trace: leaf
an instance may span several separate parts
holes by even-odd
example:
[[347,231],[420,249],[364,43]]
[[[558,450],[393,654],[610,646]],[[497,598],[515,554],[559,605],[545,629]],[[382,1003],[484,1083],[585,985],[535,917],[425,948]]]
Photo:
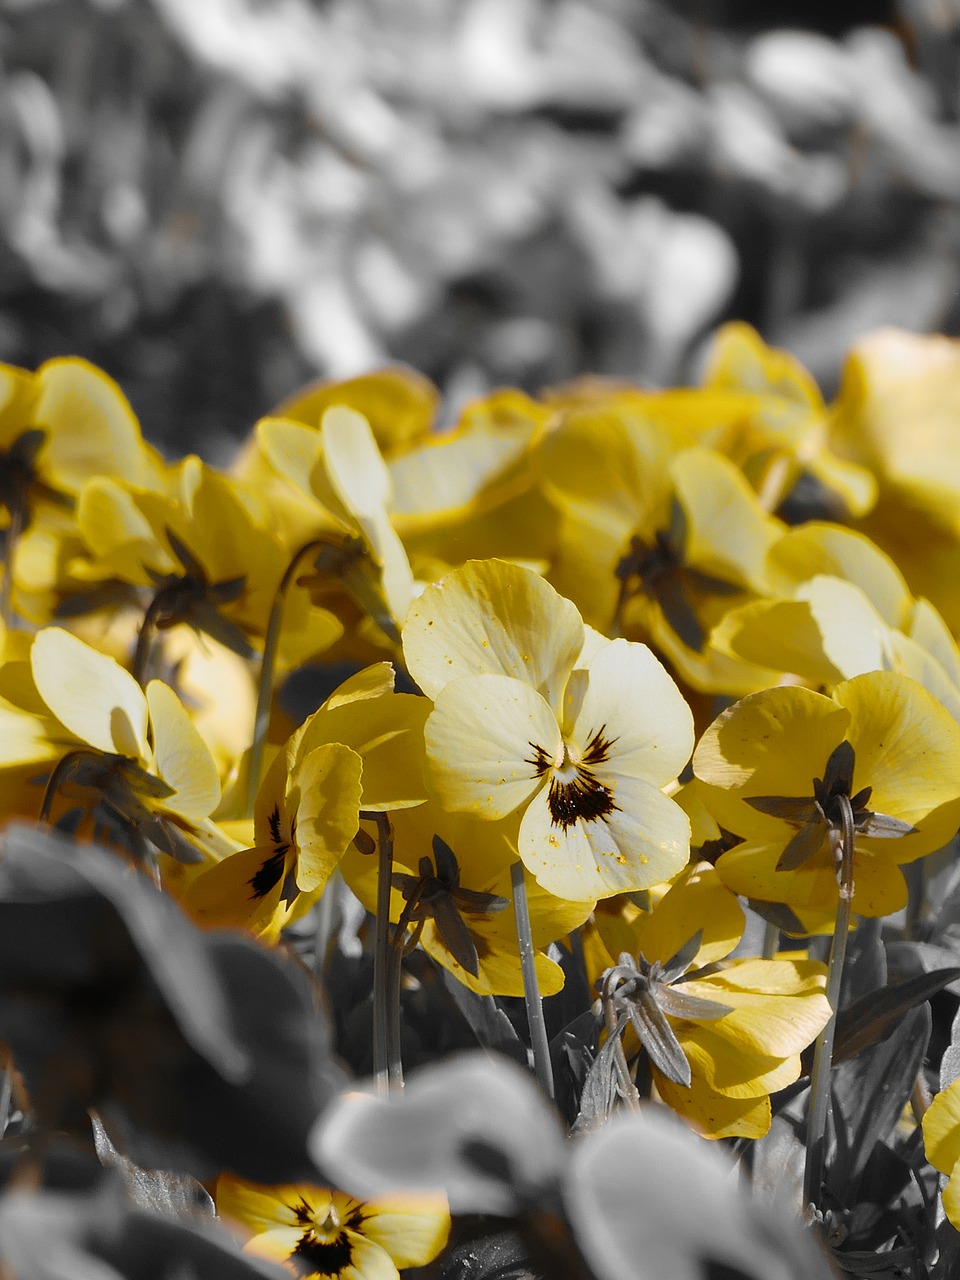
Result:
[[839,1115],[837,1123],[844,1122],[848,1141],[841,1145],[828,1171],[828,1179],[839,1204],[855,1204],[856,1186],[878,1142],[885,1142],[891,1134],[912,1092],[927,1049],[932,1022],[929,1006],[922,1005],[911,1009],[901,1018],[887,1039],[856,1059],[843,1064],[833,1075],[835,1108]]
[[940,970],[875,990],[859,998],[840,1012],[837,1022],[833,1060],[835,1064],[852,1059],[871,1046],[887,1038],[896,1028],[906,1013],[928,1000],[951,983],[960,979],[960,968]]
[[819,816],[807,824],[787,843],[776,864],[776,871],[794,870],[801,866],[814,856],[820,848],[827,834],[828,824]]
[[97,1154],[102,1164],[117,1169],[122,1177],[132,1204],[178,1220],[188,1216],[204,1216],[213,1219],[216,1215],[213,1200],[202,1184],[192,1177],[163,1170],[146,1170],[135,1164],[117,1150],[95,1112],[91,1112],[91,1117]]
[[[619,1031],[609,1035],[594,1058],[583,1084],[580,1100],[580,1109],[571,1130],[573,1134],[584,1133],[603,1123],[612,1113],[619,1095],[614,1057]],[[620,1027],[621,1032],[627,1018],[624,1018]]]
[[481,1046],[502,1054],[525,1066],[527,1062],[526,1050],[508,1017],[497,1004],[493,996],[483,996],[471,991],[446,969],[442,969],[440,975],[444,986],[451,996]]

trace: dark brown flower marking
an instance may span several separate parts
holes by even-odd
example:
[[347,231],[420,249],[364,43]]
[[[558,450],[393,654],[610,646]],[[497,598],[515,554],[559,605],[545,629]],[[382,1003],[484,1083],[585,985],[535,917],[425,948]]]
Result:
[[533,766],[537,777],[551,773],[548,785],[548,807],[553,825],[560,827],[564,832],[579,820],[589,821],[604,818],[619,808],[614,801],[612,789],[600,782],[592,772],[592,768],[606,761],[616,739],[607,739],[605,723],[590,739],[578,763],[564,766],[563,771],[573,770],[573,776],[561,778],[553,760],[543,748],[531,742],[533,756],[524,760]]

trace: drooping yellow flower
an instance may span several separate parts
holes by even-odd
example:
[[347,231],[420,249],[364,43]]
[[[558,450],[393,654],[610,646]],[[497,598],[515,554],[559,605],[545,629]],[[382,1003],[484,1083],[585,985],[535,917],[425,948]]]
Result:
[[761,1136],[768,1130],[771,1117],[769,1095],[799,1078],[800,1055],[827,1022],[831,1012],[825,993],[826,967],[801,955],[782,955],[775,959],[726,959],[743,935],[744,917],[738,902],[707,863],[688,868],[650,913],[639,915],[632,929],[632,950],[621,953],[603,976],[601,986],[616,1015],[625,1019],[648,1057],[654,1083],[662,1099],[708,1137]]
[[733,659],[710,646],[710,632],[728,610],[765,592],[765,556],[783,527],[763,511],[744,476],[730,460],[715,451],[698,447],[677,450],[652,424],[600,411],[581,411],[566,418],[541,444],[544,490],[562,514],[557,556],[549,574],[554,584],[580,607],[587,622],[603,631],[650,642],[695,690],[740,693],[763,687],[776,678],[768,669]]
[[869,671],[893,670],[917,680],[960,721],[960,652],[936,609],[929,602],[914,600],[895,564],[862,534],[838,526],[813,522],[787,532],[768,554],[768,570],[773,598],[754,601],[728,612],[710,636],[717,648],[750,662],[764,661],[817,687],[828,689],[838,682]]
[[31,685],[24,688],[25,697],[37,696],[51,718],[46,731],[59,748],[73,757],[68,782],[82,785],[93,798],[94,809],[108,825],[118,824],[122,832],[146,836],[165,852],[176,851],[178,828],[192,834],[202,827],[221,798],[216,764],[175,693],[160,680],[150,680],[145,692],[119,664],[60,628],[46,628],[35,637],[30,650]]
[[[392,812],[394,871],[391,898],[391,920],[403,924],[436,962],[453,973],[465,986],[481,995],[523,996],[510,868],[517,858],[518,815],[499,822],[482,822],[463,814],[447,813],[434,803]],[[527,891],[538,986],[542,995],[556,994],[563,986],[563,969],[545,953],[548,944],[566,935],[587,920],[594,902],[563,902],[532,882]],[[370,911],[376,908],[377,873],[376,860],[349,848],[340,866],[347,884]]]
[[682,866],[689,849],[689,824],[685,814],[661,791],[687,763],[693,740],[692,714],[671,678],[646,646],[587,633],[577,610],[532,571],[500,561],[470,562],[425,591],[412,607],[404,632],[404,651],[409,671],[435,703],[425,729],[430,783],[442,807],[493,821],[522,810],[518,840],[519,856],[540,885],[558,897],[578,902],[648,886],[673,876]]
[[[356,543],[359,554],[345,557],[339,576],[368,613],[391,638],[396,635],[414,594],[413,578],[405,549],[390,520],[391,478],[369,424],[363,415],[342,405],[334,405],[325,411],[318,431],[291,420],[266,418],[257,425],[259,446],[276,471],[292,483],[314,511],[310,538],[325,530]],[[316,585],[323,587],[322,575]]]
[[[289,559],[280,541],[257,521],[242,489],[192,455],[170,469],[163,492],[104,477],[88,483],[78,503],[78,524],[91,553],[72,567],[75,574],[92,584],[110,579],[153,591],[156,626],[164,629],[182,621],[249,657],[264,635],[276,591]],[[310,618],[316,652],[338,637],[342,629],[332,615],[316,613]],[[307,601],[300,599],[301,614]]]
[[424,698],[393,692],[394,670],[385,662],[367,668],[343,683],[289,738],[273,761],[259,788],[254,811],[254,847],[231,854],[195,878],[184,895],[185,906],[206,924],[232,924],[271,934],[314,901],[357,833],[361,808],[371,813],[415,806],[425,802],[423,727],[430,706]]
[[737,417],[731,415],[717,423],[717,415],[706,410],[702,413],[702,441],[729,455],[741,466],[769,510],[775,510],[803,473],[811,474],[825,487],[834,506],[838,496],[846,513],[861,517],[876,502],[877,482],[868,467],[849,461],[830,448],[829,432],[830,416],[814,377],[788,352],[768,347],[757,332],[745,323],[735,322],[722,326],[714,336],[703,384],[704,397],[718,393],[749,395],[749,401]]
[[809,932],[832,929],[838,898],[836,853],[839,827],[837,798],[844,795],[852,804],[855,828],[853,910],[864,916],[881,916],[903,907],[907,890],[899,867],[947,844],[960,824],[960,726],[917,682],[893,672],[871,672],[836,685],[830,698],[800,687],[774,688],[749,696],[722,713],[704,735],[694,755],[694,770],[702,785],[699,794],[721,827],[744,840],[720,856],[716,866],[721,879],[735,892],[760,901],[786,903]]
[[358,1200],[334,1189],[307,1184],[260,1187],[223,1174],[216,1185],[216,1205],[221,1216],[248,1236],[244,1250],[252,1255],[281,1264],[295,1276],[335,1278],[339,1280],[399,1280],[399,1269],[424,1266],[435,1258],[445,1246],[451,1225],[445,1196],[403,1193],[368,1201]]

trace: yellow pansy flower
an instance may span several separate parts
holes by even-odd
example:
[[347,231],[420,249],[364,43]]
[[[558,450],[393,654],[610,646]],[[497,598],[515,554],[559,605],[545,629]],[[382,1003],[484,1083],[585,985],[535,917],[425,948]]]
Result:
[[151,680],[145,690],[116,662],[60,628],[46,628],[34,638],[30,651],[31,687],[53,720],[47,731],[58,747],[69,752],[58,767],[64,781],[95,792],[94,812],[108,824],[119,825],[122,832],[146,836],[165,852],[177,852],[177,828],[196,833],[219,803],[220,787],[216,764],[176,695],[163,681]]
[[[877,483],[869,468],[849,461],[830,447],[830,415],[814,378],[791,353],[767,346],[754,328],[740,321],[723,325],[714,336],[703,381],[704,404],[702,441],[734,458],[754,485],[767,509],[775,510],[804,471],[814,476],[830,494],[840,497],[845,512],[861,517],[876,501]],[[717,426],[708,395],[746,393],[750,398],[740,415]]]
[[660,790],[675,778],[689,758],[693,739],[692,715],[675,684],[647,646],[587,633],[576,607],[530,570],[500,561],[470,562],[425,591],[412,607],[402,638],[409,671],[435,704],[425,729],[430,783],[442,807],[495,821],[522,809],[518,841],[520,859],[543,887],[557,896],[577,902],[643,887],[673,876],[683,865],[690,845],[687,816]]
[[838,838],[838,797],[846,796],[852,805],[855,829],[853,910],[865,916],[887,915],[906,904],[906,888],[899,866],[944,846],[960,824],[960,726],[917,682],[893,672],[871,672],[836,685],[830,697],[797,687],[774,688],[746,697],[719,716],[700,741],[693,760],[702,799],[721,827],[744,840],[720,856],[716,870],[732,891],[760,901],[786,903],[809,932],[832,929],[838,898],[835,852]]
[[707,863],[688,868],[650,913],[640,915],[633,926],[633,950],[621,954],[601,978],[601,990],[614,1016],[631,1029],[649,1058],[653,1082],[662,1099],[707,1137],[763,1136],[771,1120],[769,1095],[798,1079],[801,1070],[800,1055],[828,1021],[831,1010],[825,994],[826,966],[798,955],[782,955],[776,959],[726,959],[743,935],[744,917],[738,902]]
[[183,897],[189,910],[206,924],[237,924],[259,931],[276,932],[294,914],[303,912],[321,891],[359,829],[359,811],[385,811],[423,804],[427,797],[423,779],[423,724],[430,707],[424,698],[393,692],[393,669],[380,662],[345,681],[287,740],[267,771],[255,800],[253,847],[232,854],[194,879]]
[[311,535],[334,532],[344,541],[344,553],[330,570],[322,559],[318,564],[317,586],[322,588],[335,572],[361,605],[391,638],[396,635],[414,593],[414,582],[406,551],[387,514],[392,495],[391,477],[366,417],[340,404],[325,410],[318,431],[286,419],[264,419],[256,425],[259,444],[270,464],[312,504],[314,514]]
[[[191,455],[169,470],[165,491],[148,490],[108,477],[92,480],[82,491],[78,506],[78,523],[91,555],[72,566],[73,572],[91,583],[114,580],[153,590],[152,625],[164,629],[184,621],[248,657],[255,652],[251,642],[263,638],[276,591],[288,562],[286,550],[273,534],[259,525],[240,487]],[[316,651],[338,638],[342,628],[330,614],[315,614],[311,619]]]
[[326,1277],[341,1280],[399,1280],[399,1269],[424,1266],[442,1251],[449,1235],[450,1219],[446,1199],[442,1194],[404,1193],[363,1202],[335,1189],[308,1184],[260,1187],[223,1174],[217,1182],[216,1202],[219,1215],[249,1236],[243,1250],[257,1257],[282,1264],[288,1272],[300,1277]]
[[729,609],[765,592],[765,555],[783,528],[760,508],[755,494],[737,467],[721,454],[705,448],[672,449],[665,436],[648,423],[605,413],[583,411],[569,416],[541,445],[544,492],[562,513],[557,556],[550,570],[551,581],[580,607],[587,622],[601,630],[649,641],[696,690],[736,693],[763,687],[776,678],[769,670],[734,660],[710,646],[709,633]]
[[812,522],[788,532],[771,550],[767,559],[771,591],[789,593],[788,598],[758,600],[730,611],[710,635],[713,645],[748,662],[765,661],[815,686],[828,689],[838,682],[872,670],[893,670],[917,680],[960,722],[960,652],[936,609],[928,601],[915,601],[894,563],[864,535],[842,527]]

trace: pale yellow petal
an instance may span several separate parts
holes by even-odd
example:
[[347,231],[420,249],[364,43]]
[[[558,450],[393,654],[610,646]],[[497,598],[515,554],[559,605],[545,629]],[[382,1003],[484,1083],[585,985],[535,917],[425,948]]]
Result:
[[[503,675],[484,674],[457,679],[439,691],[434,710],[426,722],[425,735],[430,783],[442,806],[488,819],[498,819],[518,808],[543,785],[537,751],[548,761],[554,760],[562,747],[559,727],[547,702],[525,683]],[[573,895],[579,899],[592,896],[589,892]]]
[[220,801],[220,787],[217,767],[205,743],[173,690],[159,680],[153,680],[147,686],[146,695],[153,735],[155,768],[160,777],[175,789],[175,795],[164,800],[162,805],[194,821],[209,817]]
[[296,874],[298,887],[304,892],[311,892],[324,885],[359,828],[362,761],[355,752],[339,744],[326,744],[306,753],[299,761],[290,778],[290,789],[299,793],[299,802],[296,806],[296,840],[298,851]]
[[98,652],[68,632],[52,627],[38,633],[31,649],[31,665],[37,689],[51,711],[79,740],[106,752],[146,761],[150,753],[147,736],[148,716],[147,702],[139,685],[115,660]]
[[494,674],[519,679],[541,693],[556,710],[568,675],[583,648],[584,628],[577,609],[534,572],[500,560],[471,561],[425,590],[411,608],[403,632],[404,654],[411,674],[426,694],[434,698],[448,682],[464,675]]

